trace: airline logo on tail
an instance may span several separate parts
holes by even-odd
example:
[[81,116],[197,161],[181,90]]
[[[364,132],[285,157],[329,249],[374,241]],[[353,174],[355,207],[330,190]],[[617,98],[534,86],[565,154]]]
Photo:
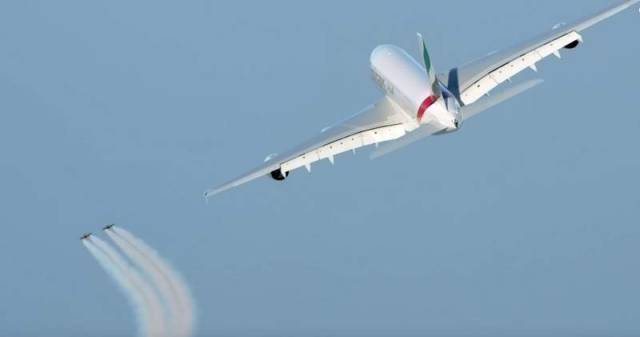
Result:
[[422,60],[434,94],[426,98],[422,103],[417,113],[417,119],[420,123],[424,117],[426,111],[434,104],[435,104],[440,97],[440,91],[437,84],[437,80],[432,64],[430,56],[427,49],[426,44],[421,34],[417,33],[418,42],[419,48],[421,55],[421,60]]

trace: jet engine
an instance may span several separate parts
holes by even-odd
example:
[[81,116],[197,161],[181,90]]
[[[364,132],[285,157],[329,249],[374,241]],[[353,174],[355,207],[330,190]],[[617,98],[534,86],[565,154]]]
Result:
[[289,172],[283,173],[281,169],[279,169],[272,171],[270,174],[273,179],[277,181],[283,181],[289,176]]
[[579,39],[574,41],[565,46],[564,48],[569,49],[573,49],[577,47],[580,43]]

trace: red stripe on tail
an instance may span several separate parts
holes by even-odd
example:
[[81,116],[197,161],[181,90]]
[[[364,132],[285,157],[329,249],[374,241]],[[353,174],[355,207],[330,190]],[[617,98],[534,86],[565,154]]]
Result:
[[431,95],[424,100],[419,109],[417,114],[417,118],[418,122],[421,122],[427,109],[433,105],[437,100],[439,98],[434,95]]

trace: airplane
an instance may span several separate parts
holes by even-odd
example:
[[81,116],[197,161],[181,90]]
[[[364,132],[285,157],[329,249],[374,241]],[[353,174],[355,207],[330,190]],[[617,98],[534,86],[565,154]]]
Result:
[[104,232],[105,231],[112,229],[115,225],[116,224],[110,224],[103,227]]
[[81,241],[84,240],[88,239],[94,234],[90,233],[87,233],[83,234],[80,238]]
[[511,86],[497,93],[492,92],[500,85],[510,81],[517,74],[527,69],[538,71],[537,63],[552,55],[561,58],[560,50],[573,49],[583,43],[583,31],[637,4],[640,0],[627,0],[618,3],[587,18],[574,23],[557,25],[551,30],[535,38],[510,48],[493,53],[443,74],[436,72],[423,38],[418,33],[418,47],[419,63],[403,49],[392,45],[380,45],[370,55],[370,66],[374,80],[384,95],[379,101],[346,120],[322,130],[319,136],[287,152],[268,156],[263,164],[231,181],[205,192],[205,199],[266,175],[277,181],[284,181],[292,171],[304,167],[310,172],[312,163],[327,159],[333,165],[337,155],[363,147],[376,144],[376,148],[370,157],[375,158],[397,150],[428,136],[449,134],[458,131],[467,120],[490,108],[539,85],[543,80],[534,80]]

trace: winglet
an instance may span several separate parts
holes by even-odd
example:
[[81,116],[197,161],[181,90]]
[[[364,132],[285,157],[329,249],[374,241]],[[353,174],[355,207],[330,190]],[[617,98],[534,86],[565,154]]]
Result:
[[434,71],[431,59],[423,37],[420,33],[417,33],[418,44],[420,56],[421,61],[422,61],[425,68],[429,77],[430,84],[433,84],[436,80],[435,71]]

